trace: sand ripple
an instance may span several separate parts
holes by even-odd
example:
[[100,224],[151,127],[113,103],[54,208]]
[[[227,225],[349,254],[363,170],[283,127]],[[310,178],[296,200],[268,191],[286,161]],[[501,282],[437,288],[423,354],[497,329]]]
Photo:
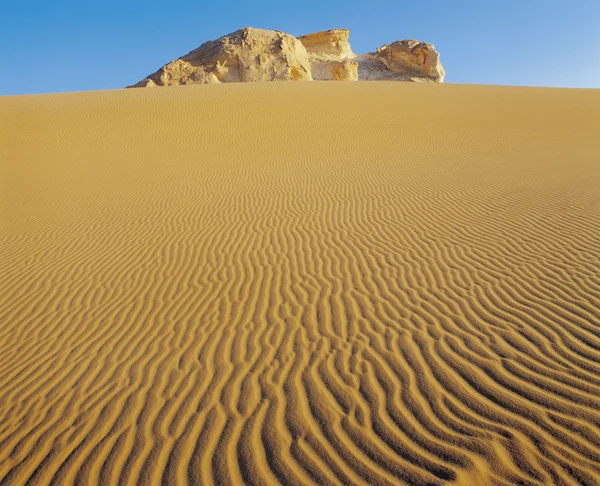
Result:
[[0,484],[226,484],[600,485],[600,91],[377,83],[320,83],[314,82],[209,86],[1,98],[0,112]]

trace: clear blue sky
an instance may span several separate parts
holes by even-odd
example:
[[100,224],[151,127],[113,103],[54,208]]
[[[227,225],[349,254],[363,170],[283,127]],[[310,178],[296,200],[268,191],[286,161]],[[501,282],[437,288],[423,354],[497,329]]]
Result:
[[246,26],[281,30],[296,35],[338,27],[350,29],[352,49],[358,53],[368,52],[383,44],[410,37],[436,45],[447,73],[446,82],[572,87],[600,87],[600,0],[390,0],[385,2],[362,0],[333,1],[293,0],[288,1],[232,0],[213,1],[95,0],[0,0],[0,60],[2,64],[0,95],[107,89],[120,88],[136,82],[171,60],[185,54],[206,41]]

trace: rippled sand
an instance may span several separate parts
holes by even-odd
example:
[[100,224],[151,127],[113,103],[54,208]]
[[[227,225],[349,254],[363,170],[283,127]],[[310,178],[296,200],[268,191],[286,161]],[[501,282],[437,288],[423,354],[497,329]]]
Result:
[[203,86],[0,98],[0,484],[219,484],[600,485],[600,91],[418,84],[313,82]]

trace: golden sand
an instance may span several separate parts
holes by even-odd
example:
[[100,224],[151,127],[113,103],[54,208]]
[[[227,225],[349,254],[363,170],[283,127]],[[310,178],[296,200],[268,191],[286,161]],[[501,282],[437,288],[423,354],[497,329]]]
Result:
[[0,98],[0,484],[223,484],[600,485],[600,90],[578,90],[364,82],[354,83],[314,82],[201,86]]

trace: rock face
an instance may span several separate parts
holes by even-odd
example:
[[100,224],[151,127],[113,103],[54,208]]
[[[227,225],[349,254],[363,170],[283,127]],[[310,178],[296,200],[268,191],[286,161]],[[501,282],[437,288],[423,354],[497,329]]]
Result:
[[319,32],[298,37],[300,41],[306,49],[310,63],[312,75],[314,80],[349,80],[354,81],[358,79],[358,64],[350,60],[357,56],[352,52],[348,39],[350,32],[346,29],[333,29],[327,31]]
[[213,41],[207,42],[184,56],[163,66],[160,70],[137,83],[134,87],[183,85],[188,84],[201,84],[225,82],[248,82],[290,80],[312,80],[311,71],[306,50],[300,41],[294,37],[283,32],[258,29],[246,27]]
[[348,29],[334,29],[305,35],[298,37],[308,53],[310,60],[316,59],[325,60],[337,60],[354,58],[355,56],[348,41],[350,33]]
[[433,45],[413,40],[404,40],[380,47],[375,52],[359,55],[354,54],[348,41],[350,32],[346,29],[334,29],[296,37],[282,32],[246,27],[216,40],[207,42],[188,54],[167,64],[157,71],[131,87],[146,87],[237,82],[249,82],[291,80],[386,80],[424,82],[443,82],[444,71]]
[[357,61],[359,65],[359,79],[372,80],[428,81],[443,82],[445,72],[439,59],[439,53],[435,50],[433,45],[413,40],[402,40],[378,48],[376,52],[358,56]]

